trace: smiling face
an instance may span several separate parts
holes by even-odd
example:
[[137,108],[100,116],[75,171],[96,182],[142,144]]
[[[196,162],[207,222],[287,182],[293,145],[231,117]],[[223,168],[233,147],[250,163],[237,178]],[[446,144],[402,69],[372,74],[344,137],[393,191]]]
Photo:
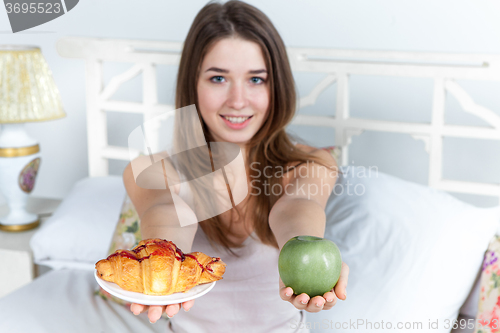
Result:
[[270,97],[267,70],[260,46],[256,43],[237,38],[225,38],[215,43],[203,59],[197,85],[197,91],[200,113],[215,141],[232,142],[244,146],[258,131],[266,119],[268,111]]

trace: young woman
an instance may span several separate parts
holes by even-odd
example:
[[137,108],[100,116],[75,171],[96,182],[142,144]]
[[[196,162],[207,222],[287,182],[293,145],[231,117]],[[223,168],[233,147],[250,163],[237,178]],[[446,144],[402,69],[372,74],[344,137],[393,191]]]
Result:
[[220,256],[227,266],[225,275],[210,292],[194,301],[165,306],[131,305],[131,311],[136,314],[146,311],[151,322],[156,322],[164,311],[170,318],[170,331],[178,332],[301,332],[299,322],[304,320],[304,311],[315,312],[331,309],[335,305],[337,298],[345,300],[349,267],[343,262],[340,279],[334,289],[322,295],[311,298],[306,294],[295,295],[290,287],[284,286],[279,276],[277,267],[279,251],[290,238],[300,235],[324,236],[325,224],[325,205],[336,181],[336,171],[335,160],[325,151],[304,145],[292,143],[284,128],[292,119],[295,111],[296,97],[294,82],[283,41],[269,19],[259,10],[243,2],[229,1],[223,4],[209,3],[197,14],[185,41],[177,79],[176,108],[195,105],[201,119],[206,142],[235,142],[243,153],[248,175],[249,195],[234,208],[222,214],[193,225],[182,227],[167,221],[177,221],[170,191],[143,189],[136,184],[130,165],[123,174],[127,191],[141,218],[142,238],[162,238],[171,240],[185,252],[200,251],[212,256]]

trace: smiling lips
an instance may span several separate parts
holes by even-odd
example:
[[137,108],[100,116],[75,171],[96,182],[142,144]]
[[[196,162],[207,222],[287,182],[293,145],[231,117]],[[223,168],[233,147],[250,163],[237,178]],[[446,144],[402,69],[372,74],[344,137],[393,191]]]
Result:
[[226,125],[232,129],[241,129],[247,126],[250,120],[253,116],[237,116],[239,117],[221,115],[221,117],[226,124]]

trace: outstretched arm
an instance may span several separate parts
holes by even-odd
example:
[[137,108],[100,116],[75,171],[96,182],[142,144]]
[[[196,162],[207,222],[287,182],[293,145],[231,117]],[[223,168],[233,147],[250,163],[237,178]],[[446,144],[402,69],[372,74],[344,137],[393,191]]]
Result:
[[[181,205],[183,199],[179,199],[176,206],[174,207],[172,195],[178,194],[180,188],[178,185],[174,186],[174,194],[166,185],[166,177],[164,168],[168,170],[169,178],[177,174],[170,164],[164,161],[158,162],[151,166],[151,156],[140,156],[129,164],[124,171],[123,178],[125,187],[130,198],[136,209],[141,221],[140,225],[142,238],[144,239],[153,238],[162,238],[173,242],[181,249],[187,253],[191,251],[192,244],[197,228],[197,223],[182,227],[179,220],[180,218],[191,219],[197,219],[193,211],[187,204]],[[163,155],[155,154],[153,158],[160,161]],[[140,174],[139,179],[137,174]]]
[[[129,164],[124,171],[123,178],[126,189],[129,196],[136,209],[141,221],[141,234],[143,239],[154,238],[160,238],[169,240],[173,242],[186,253],[190,252],[198,225],[197,223],[183,227],[180,226],[177,210],[182,214],[190,215],[194,214],[187,204],[185,207],[174,207],[173,202],[172,195],[169,189],[149,189],[143,188],[137,185],[132,169],[131,164]],[[169,317],[176,315],[182,306],[187,312],[194,304],[194,300],[177,304],[173,304],[166,306],[147,306],[140,304],[132,304],[130,309],[136,315],[142,312],[148,311],[148,315],[150,322],[154,323],[160,318],[163,312],[166,312]],[[131,163],[137,163],[133,166],[139,168],[142,162],[146,168],[150,163],[150,156],[142,156]],[[159,178],[152,174],[150,182],[156,182]],[[148,179],[141,179],[143,184],[148,182]]]
[[[300,165],[294,170],[288,172],[288,178],[285,179],[283,191],[284,195],[277,201],[270,212],[269,221],[270,226],[276,238],[280,250],[286,242],[293,237],[301,235],[308,235],[324,238],[326,218],[325,213],[325,206],[338,177],[338,170],[334,159],[327,151],[319,150],[312,153],[322,160],[329,168],[316,163],[309,163]],[[286,287],[280,279],[280,294],[281,298],[292,303],[295,307],[311,312],[317,312],[323,309],[331,309],[338,298],[345,300],[346,296],[345,292],[349,269],[347,265],[343,263],[339,280],[334,289],[321,296],[310,298],[307,294],[293,295],[292,288]]]

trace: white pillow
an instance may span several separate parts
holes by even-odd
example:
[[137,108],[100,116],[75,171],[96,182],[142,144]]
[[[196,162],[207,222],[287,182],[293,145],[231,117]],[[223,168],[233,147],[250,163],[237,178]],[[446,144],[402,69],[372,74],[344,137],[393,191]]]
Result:
[[94,269],[94,263],[106,256],[112,236],[118,220],[121,207],[126,193],[122,178],[117,176],[86,178],[77,182],[52,216],[45,221],[31,239],[30,244],[33,251],[35,263],[52,267],[53,269],[68,268],[75,268]]
[[[334,192],[331,196],[326,208],[327,222],[325,237],[331,239],[339,246],[343,260],[350,268],[346,302],[339,300],[332,310],[315,313],[307,313],[307,319],[312,332],[322,332],[326,329],[345,332],[379,332],[395,330],[401,332],[449,332],[455,318],[472,288],[490,240],[494,235],[500,220],[500,208],[478,208],[465,203],[444,192],[406,181],[372,170],[371,177],[364,167],[342,167],[344,175],[340,175]],[[438,329],[428,327],[438,320]],[[413,322],[421,323],[422,327],[413,326]],[[402,323],[403,329],[396,329],[398,323]],[[386,327],[390,321],[392,328]]]

